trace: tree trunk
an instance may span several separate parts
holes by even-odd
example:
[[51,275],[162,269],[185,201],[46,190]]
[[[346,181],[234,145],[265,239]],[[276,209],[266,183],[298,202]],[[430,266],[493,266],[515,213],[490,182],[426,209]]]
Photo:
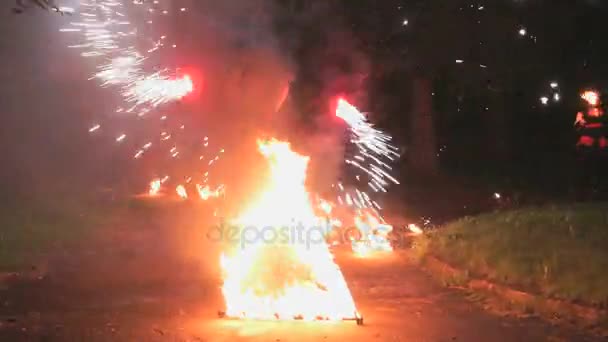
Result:
[[432,80],[427,77],[419,77],[414,80],[413,87],[413,107],[411,119],[411,144],[409,156],[409,164],[413,171],[423,174],[436,175],[439,171],[439,166],[437,154],[436,131],[434,126],[433,113]]
[[487,123],[487,131],[489,134],[487,141],[489,143],[490,153],[489,159],[495,161],[498,167],[502,167],[504,163],[509,161],[510,157],[509,130],[509,124],[506,113],[507,109],[504,100],[504,95],[500,93],[492,96],[488,110]]

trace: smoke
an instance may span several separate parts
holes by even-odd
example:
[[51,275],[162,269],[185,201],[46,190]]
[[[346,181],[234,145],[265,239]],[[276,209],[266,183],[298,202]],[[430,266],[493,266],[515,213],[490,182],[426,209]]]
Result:
[[[222,160],[210,170],[210,179],[225,184],[230,198],[236,203],[242,202],[255,191],[261,169],[265,164],[257,149],[257,139],[275,135],[275,127],[284,127],[283,120],[288,120],[288,116],[278,116],[277,106],[283,99],[293,76],[293,68],[288,54],[281,50],[275,27],[275,19],[278,9],[272,0],[228,0],[224,1],[198,0],[187,4],[189,14],[182,22],[176,23],[176,36],[179,37],[177,63],[200,74],[197,86],[201,88],[196,98],[184,102],[177,112],[187,116],[195,132],[201,132],[199,139],[207,135],[211,144],[225,149]],[[196,171],[196,159],[191,167],[192,171]]]
[[[177,48],[166,54],[163,67],[179,66],[192,71],[197,81],[197,96],[162,108],[160,113],[177,117],[185,124],[192,143],[199,142],[207,135],[213,148],[226,148],[222,158],[210,172],[209,180],[226,183],[228,192],[240,192],[246,197],[254,187],[263,161],[257,151],[256,139],[273,136],[290,141],[298,152],[311,156],[311,182],[320,186],[331,183],[338,176],[342,157],[344,127],[334,117],[329,105],[332,97],[343,93],[360,107],[366,98],[357,92],[365,93],[364,79],[368,72],[367,60],[335,5],[324,1],[301,1],[302,8],[285,7],[274,0],[174,0],[166,2],[171,13],[187,7],[187,15],[176,16],[175,20],[163,19],[163,26],[154,29],[176,39]],[[74,183],[74,174],[83,175],[83,186],[71,185],[77,193],[90,192],[93,185],[129,178],[144,182],[125,185],[131,191],[138,191],[159,170],[160,150],[157,160],[148,155],[136,161],[132,160],[134,144],[150,139],[149,122],[132,118],[126,124],[113,116],[101,124],[109,132],[123,131],[129,135],[125,144],[116,145],[108,132],[93,137],[85,132],[99,113],[113,111],[117,99],[82,76],[89,73],[88,66],[71,50],[65,49],[66,41],[55,31],[73,19],[47,15],[41,11],[37,21],[12,16],[2,19],[2,27],[17,34],[5,39],[16,42],[5,58],[6,90],[2,98],[7,104],[3,118],[3,153],[13,165],[3,171],[4,189],[23,186],[22,193],[28,193],[39,184]],[[184,151],[173,176],[199,176],[204,170],[196,158],[187,158]],[[53,46],[51,53],[39,54],[50,42]],[[74,0],[60,3],[74,6]],[[59,162],[57,156],[70,160]]]
[[226,149],[226,157],[218,171],[235,201],[239,202],[257,186],[260,169],[257,165],[265,165],[257,151],[256,139],[270,136],[290,141],[298,151],[311,157],[309,180],[313,189],[319,191],[339,177],[343,160],[344,126],[335,118],[330,105],[337,96],[345,96],[352,102],[364,107],[366,103],[366,81],[369,74],[369,62],[358,42],[350,31],[336,4],[320,1],[303,2],[301,7],[280,6],[276,0],[201,0],[190,2],[188,22],[178,23],[180,42],[180,63],[201,70],[202,90],[197,100],[186,104],[187,111],[201,130],[208,132],[212,141],[220,142]]
[[324,193],[328,186],[334,183],[340,178],[344,164],[344,149],[347,127],[343,122],[335,117],[335,108],[338,97],[344,97],[364,109],[367,104],[367,82],[371,69],[369,60],[364,48],[351,29],[346,15],[337,2],[312,1],[304,11],[300,11],[295,21],[298,26],[294,33],[288,30],[293,36],[282,39],[290,42],[294,52],[293,60],[297,61],[295,70],[296,76],[292,89],[292,104],[295,104],[298,127],[291,131],[302,132],[294,141],[298,141],[304,153],[311,156],[308,179],[312,189]]

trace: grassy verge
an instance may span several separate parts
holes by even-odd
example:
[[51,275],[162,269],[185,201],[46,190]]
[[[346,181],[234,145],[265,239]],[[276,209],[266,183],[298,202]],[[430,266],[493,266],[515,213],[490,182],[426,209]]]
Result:
[[608,225],[608,203],[602,204],[585,204],[528,208],[513,211],[492,213],[459,220],[448,224],[444,227],[421,237],[415,244],[420,255],[432,255],[460,269],[466,270],[470,275],[539,294],[547,297],[567,300],[606,308],[608,304]]

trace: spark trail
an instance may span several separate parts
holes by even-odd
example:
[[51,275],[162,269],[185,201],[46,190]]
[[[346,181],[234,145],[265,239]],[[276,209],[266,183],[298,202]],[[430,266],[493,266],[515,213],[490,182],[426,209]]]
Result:
[[372,193],[387,192],[390,185],[401,183],[392,174],[392,165],[400,156],[398,148],[392,144],[392,136],[374,127],[358,109],[343,99],[339,99],[335,115],[347,122],[349,129],[349,142],[357,148],[353,156],[346,156],[345,163],[357,172],[355,184],[365,183],[364,187],[355,187],[354,191],[348,190],[339,182],[338,187],[339,192],[343,193],[338,199],[341,204],[345,203],[349,206],[354,206],[360,209],[370,208],[376,211],[382,209],[378,202],[372,198],[366,190],[372,189]]

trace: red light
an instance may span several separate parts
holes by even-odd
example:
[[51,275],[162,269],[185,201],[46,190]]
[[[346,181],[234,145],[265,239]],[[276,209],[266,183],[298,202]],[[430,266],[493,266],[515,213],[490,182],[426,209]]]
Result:
[[192,89],[186,97],[185,95],[185,99],[191,98],[195,98],[199,96],[202,89],[202,75],[194,68],[187,67],[185,68],[181,68],[178,72],[177,77],[181,79],[190,81]]

